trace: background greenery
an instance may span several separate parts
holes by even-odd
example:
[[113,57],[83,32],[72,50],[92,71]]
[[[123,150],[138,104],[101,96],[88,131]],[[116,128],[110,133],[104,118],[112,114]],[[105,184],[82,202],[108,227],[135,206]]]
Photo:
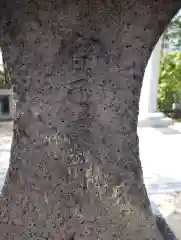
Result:
[[8,69],[7,64],[4,64],[3,66],[3,70],[0,70],[0,88],[9,88],[11,87],[11,83],[10,72]]
[[181,16],[177,16],[179,17],[174,18],[168,26],[164,33],[163,38],[163,49],[161,61],[161,69],[159,82],[158,95],[158,107],[160,111],[166,112],[171,110],[172,108],[172,104],[175,103],[180,103],[181,101]]
[[175,51],[170,53],[164,52],[162,57],[161,64],[161,70],[159,82],[158,95],[158,108],[162,111],[167,111],[172,109],[172,104],[181,102],[181,52],[175,52]]

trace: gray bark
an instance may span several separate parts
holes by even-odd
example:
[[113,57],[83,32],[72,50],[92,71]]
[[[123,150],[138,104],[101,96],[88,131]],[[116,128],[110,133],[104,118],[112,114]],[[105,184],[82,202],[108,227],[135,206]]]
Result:
[[17,102],[10,165],[2,193],[0,219],[0,240],[51,239],[77,239],[121,239],[125,240],[136,239],[142,240],[151,239],[161,239],[155,220],[151,213],[149,201],[144,186],[138,148],[137,123],[139,99],[144,69],[151,52],[160,35],[171,18],[181,6],[181,1],[145,1],[37,1],[6,1],[1,6],[1,34],[5,60],[12,69],[15,92]]

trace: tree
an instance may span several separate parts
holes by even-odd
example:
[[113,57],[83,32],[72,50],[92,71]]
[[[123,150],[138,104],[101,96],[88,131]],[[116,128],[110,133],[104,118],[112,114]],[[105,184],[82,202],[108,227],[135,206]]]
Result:
[[181,56],[180,52],[181,48],[181,15],[177,14],[172,20],[165,30],[163,36],[163,52],[161,62],[161,72],[159,81],[158,98],[158,108],[162,111],[166,112],[167,114],[172,108],[172,104],[175,103],[179,103],[181,99],[181,83],[180,79],[181,75],[181,62],[180,64]]
[[172,108],[172,104],[175,103],[179,103],[181,100],[181,53],[177,51],[178,52],[173,52],[169,53],[165,52],[162,57],[161,64],[161,72],[159,81],[158,98],[158,106],[161,111],[166,112],[164,111],[169,112]]
[[168,50],[168,49],[173,50],[181,50],[181,16],[179,15],[174,18],[173,19],[167,27],[164,32],[163,37],[163,47]]
[[24,0],[14,1],[6,0],[1,6],[1,37],[5,60],[12,71],[12,81],[15,87],[15,96],[17,101],[10,164],[5,183],[2,191],[0,225],[0,240],[51,239],[125,239],[161,239],[150,209],[150,203],[144,186],[138,148],[137,125],[139,98],[144,69],[154,46],[165,27],[176,12],[181,6],[180,0],[119,1],[46,1],[36,0],[32,1]]
[[10,73],[9,69],[8,69],[6,64],[3,64],[3,69],[0,70],[0,84],[1,88],[10,88],[11,86],[11,82]]

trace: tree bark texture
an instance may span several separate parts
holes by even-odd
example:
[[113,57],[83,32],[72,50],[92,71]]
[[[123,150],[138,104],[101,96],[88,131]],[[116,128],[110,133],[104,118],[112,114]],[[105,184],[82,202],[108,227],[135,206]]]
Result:
[[0,3],[1,27],[1,43],[4,53],[4,57],[12,71],[15,96],[17,103],[14,125],[10,164],[0,202],[0,240],[24,240],[28,239],[77,240],[82,239],[86,240],[101,239],[108,240],[115,239],[132,240],[161,239],[150,209],[150,204],[144,186],[138,148],[137,124],[139,100],[144,70],[151,52],[159,37],[170,20],[181,6],[181,1],[174,0],[106,1],[84,1],[56,0],[48,1],[38,0],[30,1],[26,0],[14,1],[8,0]]

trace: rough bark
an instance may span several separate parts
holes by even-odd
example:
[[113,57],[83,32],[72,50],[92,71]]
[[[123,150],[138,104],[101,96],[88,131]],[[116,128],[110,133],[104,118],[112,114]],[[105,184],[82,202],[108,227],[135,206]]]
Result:
[[137,128],[138,109],[140,92],[144,70],[151,51],[167,23],[181,6],[180,1],[163,0],[147,1],[57,1],[32,1],[24,0],[7,2],[1,2],[1,32],[4,57],[13,71],[13,77],[17,102],[10,165],[2,193],[0,213],[0,240],[51,239],[85,239],[121,239],[125,240],[136,239],[142,240],[151,239],[161,239],[153,216],[150,210],[150,205],[143,182],[141,165],[139,159]]

